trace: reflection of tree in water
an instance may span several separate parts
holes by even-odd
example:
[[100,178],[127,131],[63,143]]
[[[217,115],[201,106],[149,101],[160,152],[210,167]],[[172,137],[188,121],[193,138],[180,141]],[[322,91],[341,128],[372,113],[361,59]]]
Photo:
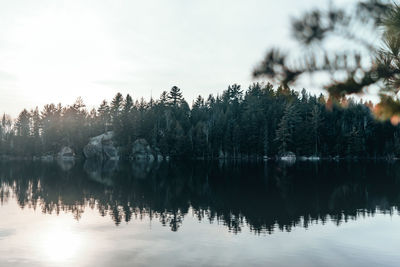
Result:
[[390,213],[397,209],[400,202],[399,186],[400,165],[383,163],[299,163],[292,166],[282,166],[278,164],[261,165],[257,164],[225,164],[196,162],[182,164],[174,163],[154,164],[140,168],[147,171],[138,176],[135,165],[125,164],[100,164],[97,170],[95,165],[77,163],[66,172],[54,164],[19,162],[15,163],[0,164],[0,203],[5,203],[14,195],[21,208],[41,209],[45,213],[71,212],[77,220],[87,207],[98,210],[101,216],[111,216],[117,225],[124,221],[129,222],[132,218],[139,219],[147,218],[159,220],[163,225],[169,226],[172,231],[177,231],[184,220],[184,216],[193,216],[199,220],[222,223],[231,231],[235,233],[240,232],[245,225],[257,233],[272,233],[276,228],[289,231],[295,226],[307,227],[312,223],[332,220],[337,224],[362,216],[374,215],[377,210]]

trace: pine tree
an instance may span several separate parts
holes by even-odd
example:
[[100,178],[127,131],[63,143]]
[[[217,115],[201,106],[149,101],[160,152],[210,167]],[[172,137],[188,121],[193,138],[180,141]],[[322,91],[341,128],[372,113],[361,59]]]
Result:
[[122,94],[118,93],[117,93],[115,97],[113,99],[110,106],[111,114],[111,121],[113,130],[116,136],[120,136],[122,130],[121,111],[122,113],[123,103],[123,98]]
[[109,106],[107,101],[105,100],[103,100],[97,111],[102,131],[107,132],[110,125],[111,117],[110,106]]
[[166,105],[168,102],[168,93],[167,91],[163,91],[160,96],[159,103],[162,105]]
[[177,86],[173,86],[170,91],[167,97],[168,97],[169,104],[174,108],[177,108],[178,106],[181,102],[183,97],[181,91]]
[[276,133],[276,139],[279,144],[279,152],[282,153],[288,152],[288,149],[297,147],[295,146],[297,145],[293,143],[295,134],[296,127],[297,127],[300,121],[299,113],[298,112],[297,105],[293,104],[287,105],[283,116],[278,126]]
[[31,115],[30,113],[31,118],[31,122],[32,126],[31,127],[31,134],[33,137],[33,141],[32,139],[33,145],[33,151],[35,155],[41,154],[41,147],[42,149],[40,137],[41,120],[40,113],[38,107],[36,107],[35,110],[31,111]]
[[115,97],[113,99],[111,103],[110,107],[112,118],[113,119],[115,119],[119,117],[122,110],[123,104],[123,97],[121,93],[117,93]]
[[29,113],[25,108],[19,115],[17,119],[16,126],[16,131],[18,136],[24,137],[28,137],[30,134],[30,118],[31,118]]
[[263,138],[264,136],[263,143],[263,155],[267,157],[268,157],[269,147],[269,142],[268,138],[269,139],[268,125],[266,122],[265,124],[264,134]]
[[319,132],[320,125],[322,121],[320,108],[316,105],[315,104],[311,112],[311,123],[312,131],[314,142],[314,155],[318,156],[318,146],[320,137]]
[[40,115],[38,107],[37,107],[31,112],[32,124],[32,134],[35,138],[39,138],[40,133],[41,121]]
[[123,143],[130,144],[131,142],[131,137],[133,133],[132,120],[132,116],[133,102],[132,98],[128,93],[127,95],[124,102],[122,113],[122,129],[121,138]]
[[283,116],[278,126],[276,133],[276,141],[278,141],[279,145],[279,153],[282,154],[286,153],[288,150],[289,143],[292,141],[292,137],[290,131],[290,125],[288,116]]

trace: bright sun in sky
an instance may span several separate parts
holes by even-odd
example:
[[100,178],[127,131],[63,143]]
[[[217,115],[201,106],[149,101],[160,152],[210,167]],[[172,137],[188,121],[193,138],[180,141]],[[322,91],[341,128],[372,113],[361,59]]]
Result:
[[[87,1],[64,1],[52,0],[34,1],[22,0],[0,2],[0,16],[2,20],[0,27],[0,112],[6,112],[16,117],[23,108],[42,108],[44,104],[53,103],[72,104],[77,97],[82,97],[88,108],[97,107],[103,99],[110,100],[118,91],[125,95],[129,92],[135,99],[152,97],[158,98],[162,92],[176,85],[181,88],[189,104],[200,94],[206,97],[211,93],[218,94],[235,82],[246,88],[252,82],[251,71],[262,58],[267,49],[273,46],[290,47],[290,37],[289,26],[290,18],[318,5],[326,5],[325,1],[305,0],[300,2],[287,0],[275,2],[260,0],[249,1],[241,0],[234,1],[226,0],[217,1],[208,0],[191,2],[190,5],[181,0],[161,1],[109,1],[105,0]],[[316,88],[309,86],[311,92]]]
[[104,27],[97,17],[87,14],[82,14],[76,11],[72,17],[65,13],[57,14],[50,13],[34,18],[23,18],[7,33],[7,39],[16,46],[16,52],[9,61],[7,65],[7,72],[13,73],[17,78],[14,85],[19,88],[27,88],[20,97],[24,99],[28,99],[31,104],[41,104],[43,98],[58,96],[58,101],[72,101],[84,91],[93,91],[99,90],[99,86],[91,83],[100,77],[104,79],[117,72],[115,68],[119,65],[114,54],[115,48],[104,32]]

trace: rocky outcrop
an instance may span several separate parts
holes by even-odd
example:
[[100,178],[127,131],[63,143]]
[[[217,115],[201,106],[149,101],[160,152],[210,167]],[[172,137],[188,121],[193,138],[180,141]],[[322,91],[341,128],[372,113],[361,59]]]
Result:
[[156,160],[160,162],[164,160],[164,158],[159,149],[157,148],[155,148],[154,151],[154,155]]
[[137,179],[146,179],[149,175],[155,164],[156,166],[157,162],[146,160],[135,160],[131,162],[132,172],[132,176]]
[[57,155],[58,158],[64,160],[73,160],[75,158],[75,154],[72,148],[68,147],[69,146],[64,146]]
[[154,161],[155,159],[159,160],[159,157],[162,161],[161,154],[157,153],[153,150],[145,139],[138,139],[133,143],[132,148],[131,157],[133,160],[137,160]]
[[86,158],[89,159],[96,159],[101,161],[108,160],[118,160],[119,158],[118,152],[117,148],[113,145],[113,141],[112,140],[114,136],[113,132],[109,130],[109,132],[93,137],[89,140],[89,143],[85,146],[83,151]]
[[40,157],[40,160],[44,162],[50,162],[54,161],[54,156],[50,154],[46,155],[44,155]]
[[296,155],[292,152],[288,151],[290,152],[287,152],[283,154],[279,157],[280,160],[288,164],[292,164],[296,162]]

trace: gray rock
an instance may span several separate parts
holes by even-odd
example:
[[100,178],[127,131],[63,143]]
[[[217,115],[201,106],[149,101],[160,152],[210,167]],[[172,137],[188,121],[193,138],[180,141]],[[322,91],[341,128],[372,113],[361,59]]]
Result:
[[93,137],[89,140],[89,143],[85,146],[83,151],[86,158],[89,159],[97,159],[102,161],[105,160],[118,160],[119,158],[118,151],[116,147],[113,145],[112,137],[113,139],[114,135],[112,131],[109,131],[109,132]]
[[54,156],[50,155],[45,155],[40,157],[41,161],[46,162],[50,162],[54,160]]
[[156,156],[157,161],[160,161],[158,162],[163,161],[164,157],[159,153],[157,153]]
[[164,157],[161,153],[158,147],[156,147],[153,149],[155,158],[158,162],[160,162],[164,160]]
[[295,163],[296,161],[296,155],[292,152],[288,151],[290,152],[287,152],[283,154],[279,157],[279,159],[281,162],[285,162],[286,164],[291,165]]
[[67,147],[69,146],[64,146],[57,155],[59,159],[66,160],[73,160],[75,158],[75,154],[71,147]]
[[110,160],[114,160],[114,161],[119,159],[118,151],[116,147],[111,143],[112,144],[104,144],[103,147],[103,153],[105,157],[106,158]]
[[[148,143],[145,139],[138,139],[133,143],[132,148],[131,158],[135,160],[141,160],[150,161],[154,161],[155,158],[154,153],[152,149]],[[159,156],[157,155],[156,155],[158,160]]]
[[289,151],[285,153],[280,156],[280,158],[283,160],[288,159],[292,159],[294,158],[295,160],[296,156],[293,152]]

